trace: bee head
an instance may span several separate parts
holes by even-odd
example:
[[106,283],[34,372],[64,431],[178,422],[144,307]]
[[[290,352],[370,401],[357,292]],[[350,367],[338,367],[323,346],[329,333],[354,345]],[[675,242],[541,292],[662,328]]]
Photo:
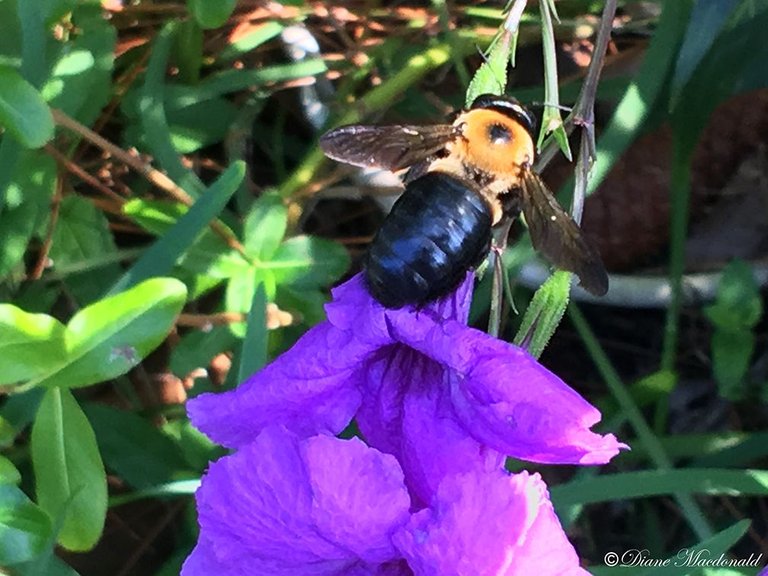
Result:
[[533,140],[535,138],[536,124],[536,120],[532,113],[528,110],[515,98],[490,94],[483,94],[475,99],[468,110],[487,109],[495,111],[521,124],[527,131]]
[[469,109],[461,113],[456,119],[454,124],[462,137],[456,141],[454,148],[459,160],[484,172],[514,184],[519,177],[520,171],[533,162],[535,149],[533,132],[535,122],[531,114],[514,99],[491,95],[484,95],[477,98]]

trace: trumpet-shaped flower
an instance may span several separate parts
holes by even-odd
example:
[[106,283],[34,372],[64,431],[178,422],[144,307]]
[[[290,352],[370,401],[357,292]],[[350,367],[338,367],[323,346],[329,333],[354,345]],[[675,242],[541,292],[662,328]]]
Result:
[[430,503],[444,477],[501,469],[506,455],[541,463],[598,464],[607,462],[624,446],[612,435],[600,435],[589,430],[600,418],[599,411],[520,348],[466,326],[472,282],[471,274],[454,294],[422,308],[385,309],[369,295],[360,274],[333,291],[334,300],[326,308],[328,320],[309,330],[292,348],[234,390],[220,394],[206,394],[190,401],[187,408],[194,425],[216,442],[235,449],[248,445],[267,427],[278,423],[302,437],[342,432],[354,418],[368,445],[398,458],[416,506]]
[[431,505],[415,513],[408,512],[410,504],[401,469],[396,459],[366,446],[361,440],[344,440],[322,435],[302,439],[281,427],[269,427],[238,451],[212,464],[197,494],[201,532],[197,546],[184,565],[181,576],[417,576],[475,574],[479,576],[515,576],[536,573],[540,576],[586,575],[555,516],[544,485],[537,475],[510,475],[500,469],[485,473],[472,472],[445,477],[439,484]]

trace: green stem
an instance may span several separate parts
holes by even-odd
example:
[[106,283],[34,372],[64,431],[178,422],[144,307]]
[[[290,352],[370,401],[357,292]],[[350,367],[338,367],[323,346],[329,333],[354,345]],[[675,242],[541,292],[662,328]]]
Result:
[[674,143],[673,154],[673,162],[671,178],[671,203],[669,280],[671,288],[670,302],[667,313],[661,360],[661,370],[674,371],[677,347],[679,320],[681,306],[682,286],[682,278],[685,264],[684,259],[684,247],[687,234],[689,197],[690,195],[689,152],[682,142],[676,139]]

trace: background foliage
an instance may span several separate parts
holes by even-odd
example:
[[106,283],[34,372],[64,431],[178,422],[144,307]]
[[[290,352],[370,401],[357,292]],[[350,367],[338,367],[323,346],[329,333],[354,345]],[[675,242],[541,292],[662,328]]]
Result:
[[[506,15],[497,4],[456,3],[182,1],[0,0],[0,355],[0,570],[15,574],[175,574],[196,539],[192,493],[206,464],[221,453],[187,423],[183,403],[189,395],[234,386],[322,319],[329,288],[351,272],[381,217],[371,179],[325,162],[315,142],[323,127],[359,121],[439,121],[464,103],[464,94]],[[768,552],[766,495],[768,340],[757,271],[766,262],[720,262],[723,274],[711,303],[686,301],[685,240],[695,201],[697,152],[717,105],[738,94],[766,88],[768,4],[757,0],[633,2],[621,1],[597,103],[609,111],[598,118],[597,160],[587,189],[594,192],[644,136],[661,148],[660,126],[669,131],[668,186],[660,191],[670,208],[662,220],[670,243],[641,263],[668,279],[666,307],[651,311],[572,302],[542,361],[603,409],[605,427],[633,446],[606,469],[544,469],[558,512],[592,573],[704,573],[644,567],[613,569],[602,565],[606,552],[646,548],[651,558],[667,558],[691,546],[737,559]],[[573,103],[585,72],[578,55],[588,52],[604,3],[590,0],[532,3],[522,17],[510,87],[522,102],[557,102],[559,58],[559,102]],[[517,284],[501,318],[500,336],[525,342],[529,330],[548,328],[533,344],[539,354],[566,309],[567,283],[558,275],[532,300],[532,291]],[[533,254],[524,238],[504,254],[505,271],[512,280]],[[487,324],[490,287],[485,277],[478,288],[472,321]],[[649,197],[622,197],[612,210],[624,211],[655,204],[653,186],[644,184]],[[707,574],[756,574],[756,568],[709,568]],[[732,175],[748,154],[741,149],[723,168]],[[559,111],[548,107],[543,124],[551,129],[561,122]],[[747,106],[728,118],[730,127],[753,111]],[[615,280],[638,288],[646,280],[633,277]],[[629,173],[641,173],[646,164],[633,159]],[[730,144],[720,129],[715,142]]]

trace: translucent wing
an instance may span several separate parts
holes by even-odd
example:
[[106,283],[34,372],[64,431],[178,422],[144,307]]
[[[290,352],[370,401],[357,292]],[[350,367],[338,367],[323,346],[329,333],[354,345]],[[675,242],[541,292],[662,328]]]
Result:
[[524,170],[522,181],[523,204],[522,208],[529,230],[534,248],[558,268],[573,272],[579,278],[581,286],[596,296],[603,296],[608,291],[608,277],[599,254],[567,212],[559,204],[540,177],[532,170]]
[[406,125],[379,126],[349,125],[329,131],[320,138],[320,145],[326,156],[337,161],[361,167],[376,167],[393,171],[401,170],[424,160],[444,148],[447,143],[455,137],[453,125],[410,126]]

